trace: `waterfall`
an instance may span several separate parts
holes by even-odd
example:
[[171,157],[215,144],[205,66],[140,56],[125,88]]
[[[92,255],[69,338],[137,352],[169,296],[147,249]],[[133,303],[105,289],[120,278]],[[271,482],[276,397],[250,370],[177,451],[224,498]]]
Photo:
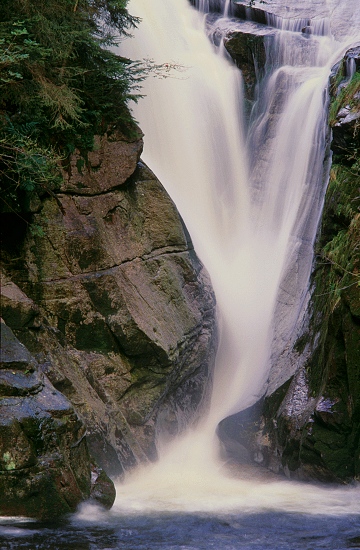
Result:
[[[322,197],[321,181],[324,145],[324,91],[329,70],[321,57],[321,50],[328,54],[330,37],[316,35],[310,39],[284,31],[269,45],[267,74],[254,109],[247,138],[244,131],[241,73],[211,44],[204,31],[204,14],[194,10],[185,0],[164,3],[160,0],[134,0],[129,9],[143,18],[139,38],[124,46],[132,58],[149,57],[158,63],[173,62],[183,66],[184,70],[165,80],[148,79],[144,86],[144,97],[134,111],[145,134],[144,161],[150,165],[175,202],[190,232],[197,252],[210,273],[220,313],[221,339],[216,368],[209,426],[212,432],[221,419],[254,401],[267,378],[273,335],[273,318],[280,281],[296,261],[299,274],[296,288],[290,288],[293,312],[291,323],[295,323],[311,265],[312,245],[317,225]],[[199,7],[206,11],[208,3],[200,1]],[[297,262],[306,253],[307,261]],[[308,114],[304,118],[304,105]],[[227,11],[230,3],[224,2]]]
[[[219,402],[212,407],[222,419],[229,411],[228,403],[239,398],[243,385],[241,371],[238,367],[239,355],[243,347],[241,340],[254,337],[244,335],[248,330],[248,320],[242,328],[244,316],[239,313],[250,306],[240,301],[249,301],[248,294],[254,291],[249,281],[258,270],[251,252],[251,228],[248,214],[250,206],[245,139],[243,135],[241,74],[234,65],[214,53],[214,47],[204,34],[204,17],[184,1],[167,3],[165,10],[162,1],[155,0],[150,3],[145,0],[130,6],[143,16],[146,39],[138,43],[135,39],[132,46],[140,49],[131,52],[133,58],[143,56],[155,59],[157,63],[168,62],[180,63],[186,70],[171,78],[161,80],[149,79],[144,86],[145,98],[139,104],[135,113],[145,134],[145,148],[143,157],[164,185],[180,211],[192,237],[195,249],[210,273],[220,311],[228,312],[222,316],[222,331],[228,341],[226,345],[226,369],[218,368],[214,387],[219,387],[222,380],[228,389],[233,388],[234,396],[225,401],[215,393],[212,400]],[[262,350],[255,361],[263,363]],[[214,419],[213,430],[218,422]],[[247,318],[253,314],[249,309]]]
[[[201,12],[190,6],[187,0],[131,0],[129,10],[143,19],[134,39],[122,45],[122,52],[133,59],[148,58],[158,63],[173,63],[183,68],[168,78],[146,80],[143,90],[145,96],[133,111],[145,135],[144,160],[153,170],[174,200],[191,234],[196,251],[210,273],[218,304],[221,336],[209,415],[197,428],[180,439],[169,449],[162,450],[160,464],[152,465],[117,491],[120,495],[117,505],[143,509],[145,500],[155,507],[154,493],[160,509],[168,510],[170,498],[174,509],[192,509],[191,498],[200,506],[217,506],[220,492],[226,491],[229,506],[239,504],[239,493],[250,502],[255,488],[243,482],[241,486],[225,480],[216,461],[216,425],[226,416],[254,402],[262,390],[268,375],[271,357],[279,356],[293,332],[305,300],[312,259],[312,249],[324,194],[323,167],[325,144],[325,115],[327,79],[332,65],[344,48],[328,35],[329,21],[325,19],[317,27],[317,32],[306,36],[294,32],[298,27],[272,20],[277,29],[275,39],[267,43],[267,68],[249,121],[244,120],[241,73],[205,35],[205,20],[209,2],[200,0]],[[296,495],[298,509],[308,509],[311,490],[304,499],[291,483],[287,489],[279,482],[278,499],[283,503]],[[261,495],[265,506],[272,502],[274,486],[268,491],[261,483],[254,498],[255,507]],[[324,488],[321,498],[326,500],[329,495]],[[319,489],[314,490],[314,501],[319,498]]]

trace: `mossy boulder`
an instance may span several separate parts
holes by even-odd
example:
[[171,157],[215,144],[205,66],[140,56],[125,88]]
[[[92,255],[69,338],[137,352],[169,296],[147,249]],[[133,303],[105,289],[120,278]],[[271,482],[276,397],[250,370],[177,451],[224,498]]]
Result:
[[91,485],[89,457],[85,439],[85,429],[68,400],[54,388],[41,372],[39,366],[31,355],[3,322],[1,328],[2,355],[0,377],[0,515],[21,515],[43,519],[55,518],[62,514],[74,511],[79,503],[89,497]]
[[[0,368],[0,515],[9,516],[24,516],[44,520],[56,519],[62,515],[74,512],[80,503],[90,498],[103,506],[111,507],[115,497],[115,491],[113,483],[101,469],[92,465],[87,446],[85,426],[76,413],[70,402],[51,384],[34,358],[15,336],[8,326],[2,321],[1,326],[1,344],[2,352]],[[92,470],[97,472],[94,477]]]

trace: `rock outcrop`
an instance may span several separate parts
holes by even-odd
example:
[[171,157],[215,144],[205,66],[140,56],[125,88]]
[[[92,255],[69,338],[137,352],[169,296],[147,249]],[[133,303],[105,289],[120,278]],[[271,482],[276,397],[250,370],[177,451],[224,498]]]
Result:
[[256,83],[263,76],[265,67],[266,60],[265,37],[274,37],[274,32],[266,28],[256,27],[252,24],[243,22],[241,25],[236,25],[234,29],[227,33],[224,39],[224,44],[227,51],[236,64],[241,70],[245,85],[245,95],[248,100],[254,100]]
[[1,328],[0,399],[0,515],[21,515],[43,519],[51,519],[70,512],[74,512],[78,504],[90,498],[111,508],[115,495],[113,484],[103,471],[99,471],[98,476],[106,477],[107,484],[99,485],[94,477],[92,483],[90,460],[85,436],[86,430],[71,404],[60,392],[55,389],[41,370],[41,366],[15,336],[9,327],[2,320]]
[[88,446],[92,457],[111,476],[121,475],[124,470],[157,457],[156,438],[172,438],[190,422],[194,422],[207,403],[216,346],[215,301],[208,276],[193,249],[189,236],[173,203],[155,176],[139,159],[142,147],[140,133],[132,139],[119,135],[99,138],[97,151],[90,153],[86,165],[79,154],[74,154],[65,172],[61,190],[31,203],[32,216],[30,230],[25,230],[22,240],[11,229],[17,223],[8,216],[8,230],[5,234],[5,278],[2,286],[4,319],[41,365],[44,373],[58,391],[69,400],[86,427]]
[[[218,47],[222,42],[226,52],[236,65],[241,71],[244,87],[245,103],[246,111],[249,113],[256,97],[256,86],[260,79],[264,76],[267,59],[266,51],[268,42],[273,40],[278,32],[275,28],[259,24],[250,20],[238,18],[227,19],[216,13],[220,10],[214,10],[207,17],[207,23],[206,30],[210,40]],[[209,8],[215,8],[212,4]]]

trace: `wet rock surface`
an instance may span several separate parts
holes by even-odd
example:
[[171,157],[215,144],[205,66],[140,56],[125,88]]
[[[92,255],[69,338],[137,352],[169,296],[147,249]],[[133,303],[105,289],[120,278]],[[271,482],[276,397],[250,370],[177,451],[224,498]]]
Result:
[[[225,456],[232,462],[259,464],[293,479],[349,482],[360,477],[360,296],[359,277],[360,257],[358,247],[360,241],[359,208],[359,179],[356,172],[360,143],[356,124],[360,113],[358,64],[359,48],[348,50],[343,60],[334,70],[330,84],[333,96],[330,111],[330,122],[333,132],[333,163],[324,208],[321,228],[316,245],[317,260],[312,278],[312,296],[308,312],[309,323],[294,347],[294,356],[304,359],[287,380],[282,379],[276,363],[270,373],[271,384],[266,395],[252,407],[224,420],[218,428]],[[349,59],[353,59],[353,71],[349,71]]]
[[311,19],[327,17],[329,14],[327,0],[319,0],[302,2],[300,3],[295,0],[272,0],[269,2],[254,2],[251,6],[246,0],[232,1],[232,9],[235,16],[240,18],[247,19],[264,24],[268,24],[281,27],[282,19],[302,20],[301,27],[311,26]]
[[[322,0],[299,2],[295,0],[272,0],[268,2],[241,0],[232,0],[228,6],[228,16],[224,18],[225,0],[208,0],[207,4],[209,12],[206,18],[208,31],[214,44],[219,45],[222,40],[227,52],[241,70],[244,81],[245,96],[251,103],[255,98],[256,83],[263,77],[266,63],[266,55],[267,45],[277,34],[282,29],[295,32],[294,38],[298,43],[298,48],[304,48],[304,65],[307,61],[307,52],[304,46],[306,39],[311,35],[331,35],[340,42],[346,36],[353,36],[356,43],[360,24],[360,12],[358,8],[357,0],[349,0],[345,2],[337,2],[337,0]],[[199,0],[189,0],[193,6],[199,9]],[[246,106],[247,110],[251,110],[251,104]]]
[[73,512],[81,501],[89,497],[91,485],[89,457],[85,439],[85,428],[68,400],[52,386],[48,379],[41,372],[40,366],[3,321],[1,327],[0,405],[0,515],[21,515],[41,519],[53,519],[62,514]]
[[255,96],[255,88],[258,81],[264,74],[266,59],[266,53],[265,40],[274,36],[274,32],[255,27],[246,23],[237,28],[233,29],[227,33],[224,39],[224,44],[227,51],[236,64],[241,70],[245,85],[246,95],[248,99],[253,100]]
[[[332,81],[332,94],[338,98],[344,97],[332,121],[332,133],[333,137],[332,144],[332,149],[335,155],[348,163],[345,154],[346,151],[351,158],[351,154],[356,154],[358,128],[360,121],[360,91],[354,87],[354,92],[348,95],[347,90],[353,77],[360,73],[360,47],[356,47],[349,50],[342,61],[338,63],[334,70]],[[340,74],[343,78],[341,80]]]
[[113,505],[116,497],[116,491],[113,483],[107,475],[104,470],[93,464],[91,466],[91,486],[90,497],[89,501],[101,506],[106,509],[110,509]]
[[272,40],[278,31],[276,29],[247,20],[231,18],[225,18],[217,13],[211,12],[206,17],[206,30],[210,40],[218,47],[222,42],[230,59],[234,61],[237,67],[241,70],[244,86],[245,98],[251,104],[246,106],[246,110],[249,111],[256,94],[256,84],[264,75],[266,60],[266,45],[267,41]]

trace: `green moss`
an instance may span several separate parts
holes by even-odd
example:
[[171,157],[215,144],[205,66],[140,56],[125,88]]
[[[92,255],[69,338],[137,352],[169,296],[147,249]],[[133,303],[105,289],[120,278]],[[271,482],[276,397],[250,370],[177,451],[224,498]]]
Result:
[[[314,369],[314,359],[309,366],[311,389],[315,394],[321,391],[330,368],[330,363],[341,364],[340,353],[346,354],[346,350],[339,350],[339,331],[341,332],[342,318],[349,302],[348,293],[359,295],[360,289],[360,219],[359,215],[360,197],[360,168],[359,164],[360,150],[360,133],[356,122],[333,129],[338,132],[335,142],[335,162],[332,167],[325,201],[321,231],[316,250],[317,260],[315,274],[313,279],[314,289],[313,296],[312,339],[317,338],[316,363],[318,367]],[[344,68],[342,63],[332,83],[332,98],[329,117],[330,124],[334,127],[340,109],[348,105],[353,113],[360,112],[360,102],[358,95],[360,88],[360,73],[355,73],[350,81],[338,92],[340,84],[344,77]]]
[[335,98],[337,95],[339,87],[342,81],[344,80],[345,76],[345,65],[344,58],[338,65],[335,74],[331,76],[330,81],[330,94],[332,98]]
[[111,333],[104,320],[100,319],[93,319],[90,324],[83,323],[78,325],[70,323],[71,330],[74,331],[74,342],[77,348],[81,350],[96,351],[106,353],[117,351],[117,345]]
[[358,211],[360,202],[359,191],[359,176],[344,166],[335,165],[331,171],[324,212],[324,220],[318,253],[319,260],[317,274],[315,280],[316,287],[319,292],[315,292],[315,299],[324,296],[325,299],[315,301],[326,304],[327,314],[334,310],[340,301],[342,292],[351,286],[360,287],[359,255],[360,227],[360,221]]
[[[319,392],[329,370],[332,361],[338,365],[341,363],[340,356],[348,353],[346,349],[341,351],[339,331],[342,334],[342,322],[350,302],[354,314],[356,310],[356,306],[360,293],[360,255],[359,244],[360,240],[359,189],[359,176],[346,166],[338,164],[332,167],[329,184],[326,196],[321,234],[317,247],[317,262],[314,279],[312,330],[312,336],[318,336],[316,356],[316,361],[312,361],[310,368],[312,372],[310,379],[312,391]],[[312,367],[315,363],[319,366],[316,369]]]
[[8,470],[14,470],[16,469],[16,465],[14,460],[11,455],[10,452],[5,452],[3,455],[3,461],[5,464],[5,469]]
[[[315,410],[311,423],[295,436],[300,443],[299,456],[303,468],[312,465],[319,468],[319,474],[325,479],[348,480],[359,475],[360,403],[360,244],[360,126],[356,115],[360,110],[360,74],[356,73],[350,81],[340,88],[345,74],[342,65],[332,83],[333,98],[330,110],[330,123],[333,127],[333,143],[334,159],[325,200],[321,229],[316,248],[316,264],[312,279],[313,289],[310,329],[297,344],[297,348],[301,353],[308,342],[314,349],[306,366],[310,395],[316,399],[322,397],[332,405],[328,408]],[[283,458],[291,470],[297,465],[296,448],[287,445]],[[346,106],[353,116],[344,122],[338,116],[339,110]],[[283,440],[288,441],[288,432]]]

